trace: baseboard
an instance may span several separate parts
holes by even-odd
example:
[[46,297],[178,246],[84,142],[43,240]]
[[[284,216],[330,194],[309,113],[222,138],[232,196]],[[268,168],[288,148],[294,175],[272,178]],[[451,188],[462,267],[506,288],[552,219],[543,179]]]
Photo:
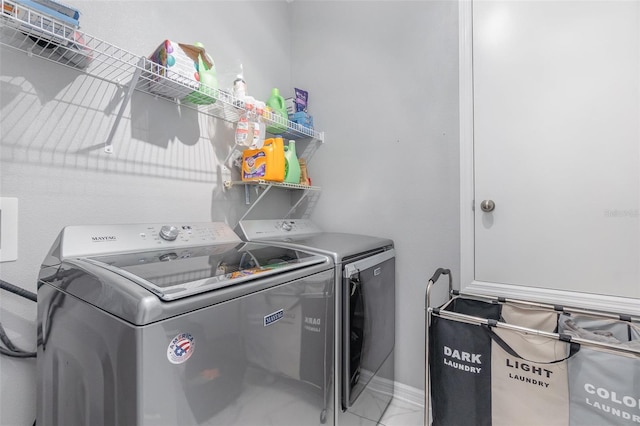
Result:
[[398,382],[394,382],[394,398],[398,399],[411,404],[424,408],[425,398],[425,392],[421,389],[415,388]]

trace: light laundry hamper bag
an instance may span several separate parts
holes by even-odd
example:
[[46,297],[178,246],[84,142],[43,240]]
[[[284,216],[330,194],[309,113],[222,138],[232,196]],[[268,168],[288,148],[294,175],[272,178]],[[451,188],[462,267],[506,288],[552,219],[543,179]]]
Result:
[[502,320],[506,323],[528,328],[550,332],[555,332],[558,327],[558,313],[554,311],[541,309],[542,308],[510,303],[506,303],[502,305]]
[[502,328],[488,329],[492,337],[491,376],[492,411],[491,416],[493,426],[540,426],[567,426],[569,422],[568,391],[568,361],[580,351],[580,345],[563,341],[555,338]]

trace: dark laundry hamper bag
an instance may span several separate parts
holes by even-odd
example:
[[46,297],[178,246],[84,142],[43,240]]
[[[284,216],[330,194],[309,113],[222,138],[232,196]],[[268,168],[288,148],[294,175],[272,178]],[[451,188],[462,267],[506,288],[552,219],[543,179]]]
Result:
[[502,305],[498,303],[492,303],[478,300],[456,297],[450,301],[444,309],[444,310],[456,313],[473,316],[485,319],[501,320],[502,312]]
[[470,425],[491,426],[491,337],[479,326],[433,316],[429,330],[429,360],[433,426],[465,426]]
[[636,425],[640,424],[640,355],[628,354],[621,352],[583,346],[580,352],[569,360],[569,404],[570,426]]

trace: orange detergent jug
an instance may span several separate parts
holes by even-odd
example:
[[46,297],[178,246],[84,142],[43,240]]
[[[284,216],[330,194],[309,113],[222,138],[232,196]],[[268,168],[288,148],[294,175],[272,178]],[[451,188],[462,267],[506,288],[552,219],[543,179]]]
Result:
[[279,182],[284,181],[285,173],[285,168],[284,145],[283,139],[280,137],[266,139],[262,148],[258,149],[248,149],[243,151],[242,158],[243,156],[241,175],[242,181],[250,181],[263,180]]

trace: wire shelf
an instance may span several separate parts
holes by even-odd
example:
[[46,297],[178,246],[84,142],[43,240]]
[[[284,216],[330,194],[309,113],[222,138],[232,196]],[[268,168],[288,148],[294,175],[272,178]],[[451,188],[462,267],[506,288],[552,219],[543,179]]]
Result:
[[[82,71],[94,77],[121,85],[128,85],[136,90],[167,99],[195,109],[202,113],[235,123],[246,109],[243,101],[224,91],[195,82],[190,78],[156,63],[145,57],[132,53],[82,32],[78,28],[26,7],[16,1],[1,0],[2,12],[0,19],[0,44],[62,65]],[[324,143],[324,133],[298,124],[275,114],[268,112],[262,116],[267,126],[274,125],[284,130],[283,137],[292,138],[311,138]],[[110,153],[110,139],[105,148]],[[112,129],[111,138],[115,129]]]
[[296,184],[284,182],[277,182],[260,179],[255,181],[225,181],[224,184],[226,188],[230,188],[235,185],[258,186],[264,186],[262,187],[270,186],[291,189],[305,190],[314,191],[319,191],[322,189],[320,187],[308,185]]

